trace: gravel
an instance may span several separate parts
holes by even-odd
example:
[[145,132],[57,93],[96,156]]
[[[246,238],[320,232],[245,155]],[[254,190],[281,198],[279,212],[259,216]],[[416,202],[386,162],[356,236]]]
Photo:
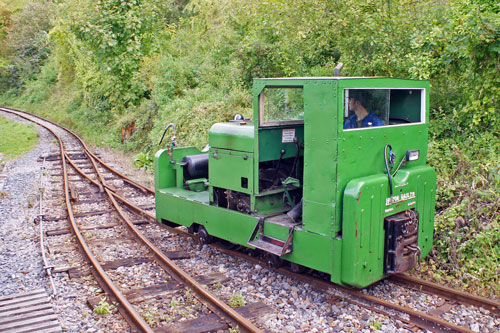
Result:
[[[94,296],[99,288],[90,276],[82,279],[70,280],[66,273],[53,274],[58,295],[52,295],[52,287],[43,267],[39,238],[39,225],[34,222],[39,213],[40,180],[42,163],[38,162],[38,158],[58,151],[50,133],[43,129],[39,129],[40,137],[38,146],[28,153],[14,161],[0,161],[0,297],[44,288],[51,297],[51,302],[64,332],[126,332],[130,330],[128,326],[114,310],[112,314],[104,316],[95,315],[86,304],[88,298]],[[53,196],[55,191],[60,193],[60,183],[54,181],[56,177],[45,175],[43,184],[44,196],[49,197]],[[62,266],[57,255],[48,255],[49,265]],[[27,122],[7,114],[0,113],[1,116],[17,121]],[[43,213],[54,217],[54,211],[50,210]],[[53,227],[47,221],[44,225],[45,230]],[[50,204],[49,200],[44,200],[45,210]],[[83,258],[76,259],[71,260],[84,264]],[[47,161],[45,166],[50,169]]]
[[0,284],[1,295],[4,296],[25,291],[48,287],[44,274],[39,242],[38,230],[33,221],[38,213],[38,190],[40,174],[40,164],[36,161],[40,155],[47,152],[47,148],[51,138],[46,131],[40,130],[40,145],[20,159],[7,163],[0,172],[0,231]]
[[[166,251],[185,250],[191,253],[191,259],[175,261],[185,270],[193,274],[224,273],[230,280],[226,282],[207,286],[212,292],[227,302],[236,297],[246,304],[262,301],[273,309],[269,314],[258,319],[262,330],[273,332],[408,332],[401,324],[388,317],[367,310],[344,301],[340,298],[332,298],[329,294],[313,290],[310,285],[288,278],[261,266],[228,256],[209,246],[199,246],[191,241],[169,233],[165,229],[152,225],[144,225],[138,227],[150,235],[156,244]],[[0,173],[0,263],[0,295],[8,295],[44,287],[50,293],[50,284],[43,270],[40,252],[38,226],[32,222],[38,213],[38,181],[40,174],[40,164],[36,159],[41,155],[57,151],[47,131],[41,130],[40,145],[18,160],[7,163]],[[91,276],[70,280],[66,273],[54,274],[59,296],[51,298],[64,330],[71,332],[118,332],[129,331],[128,327],[115,311],[109,315],[99,316],[93,313],[86,304],[88,298],[101,291]],[[384,281],[365,292],[402,304],[409,304],[420,310],[437,307],[441,300],[416,292],[412,292]],[[500,319],[493,317],[486,311],[458,305],[449,313],[443,315],[444,319],[464,325],[474,331],[487,332],[500,332]],[[143,266],[119,268],[111,274],[118,276],[132,269],[146,286],[164,279],[163,273],[158,270],[143,272]],[[85,266],[83,258],[67,253],[52,253],[49,258],[54,266]],[[71,235],[62,235],[49,238],[53,245],[74,243]],[[158,310],[174,321],[182,316],[167,305]],[[47,176],[47,187],[52,186],[52,194],[60,192],[57,176]],[[94,224],[110,223],[105,216],[89,218]],[[45,227],[53,229],[67,225],[63,219],[58,225],[47,223]],[[174,300],[184,297],[180,293],[172,296]],[[109,252],[105,249],[100,255],[107,256]],[[108,259],[112,259],[112,250]]]

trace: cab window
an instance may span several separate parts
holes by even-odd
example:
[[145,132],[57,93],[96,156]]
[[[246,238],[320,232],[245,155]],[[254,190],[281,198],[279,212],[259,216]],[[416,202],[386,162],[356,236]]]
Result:
[[424,116],[425,104],[425,89],[370,89],[353,88],[351,89],[344,89],[344,100],[343,104],[344,118],[344,130],[348,130],[383,126],[400,125],[425,122]]
[[259,117],[261,126],[270,126],[303,123],[304,106],[303,87],[266,87],[259,96]]

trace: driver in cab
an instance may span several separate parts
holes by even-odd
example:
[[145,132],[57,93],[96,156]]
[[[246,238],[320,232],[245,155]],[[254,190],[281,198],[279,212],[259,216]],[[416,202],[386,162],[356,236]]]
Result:
[[357,96],[357,94],[353,94],[349,98],[348,103],[348,107],[350,112],[355,112],[344,122],[344,129],[349,129],[366,127],[383,126],[384,124],[375,114],[375,113],[366,109],[361,100],[361,96]]

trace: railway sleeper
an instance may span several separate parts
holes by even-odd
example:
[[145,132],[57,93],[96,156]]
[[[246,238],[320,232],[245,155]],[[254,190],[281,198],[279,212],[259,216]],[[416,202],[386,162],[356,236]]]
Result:
[[[193,319],[167,325],[155,329],[156,332],[188,332],[197,333],[224,330],[228,330],[229,326],[216,315],[214,313],[209,315],[203,316]],[[269,306],[261,302],[256,302],[234,309],[247,319],[256,322],[265,322],[272,313],[272,308]]]

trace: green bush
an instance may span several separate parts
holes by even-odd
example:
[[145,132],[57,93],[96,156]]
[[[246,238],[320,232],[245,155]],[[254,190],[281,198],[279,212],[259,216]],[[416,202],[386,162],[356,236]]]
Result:
[[[213,123],[230,119],[238,112],[252,118],[251,84],[254,77],[332,75],[337,62],[344,62],[343,76],[390,76],[430,80],[432,84],[429,162],[437,171],[438,179],[435,243],[431,258],[425,265],[429,276],[438,280],[451,280],[498,295],[498,209],[500,144],[496,130],[500,125],[500,82],[497,77],[500,66],[500,9],[495,2],[483,0],[418,1],[332,0],[291,1],[197,0],[166,1],[68,0],[56,3],[32,0],[20,11],[0,9],[0,44],[4,36],[6,43],[0,54],[0,85],[2,102],[39,112],[75,129],[91,142],[142,152],[137,162],[141,167],[148,167],[164,128],[171,121],[177,125],[178,145],[192,145],[202,148],[207,142],[208,130]],[[134,121],[134,133],[122,144],[120,129]]]

